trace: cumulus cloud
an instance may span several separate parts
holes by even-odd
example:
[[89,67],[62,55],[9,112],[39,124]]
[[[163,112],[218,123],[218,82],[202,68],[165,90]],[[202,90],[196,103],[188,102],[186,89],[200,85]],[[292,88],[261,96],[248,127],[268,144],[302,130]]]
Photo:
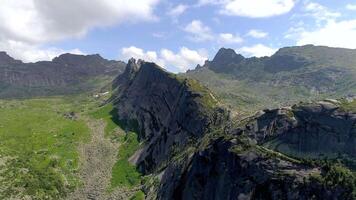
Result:
[[346,7],[346,9],[351,10],[356,10],[356,4],[347,4]]
[[324,6],[317,3],[310,2],[305,5],[305,11],[308,16],[313,18],[316,26],[314,26],[311,28],[307,27],[304,23],[297,24],[296,26],[290,28],[285,37],[289,39],[295,40],[297,45],[304,45],[308,44],[321,45],[333,47],[356,48],[356,42],[354,38],[356,34],[356,19],[341,20],[340,18],[341,14],[333,11]]
[[341,16],[341,14],[337,12],[334,12],[330,10],[326,7],[318,3],[313,2],[309,2],[305,4],[305,8],[304,9],[306,13],[306,15],[312,16],[318,23],[322,23],[321,22],[333,19],[335,19]]
[[[156,19],[153,13],[154,6],[158,3],[159,0],[132,0],[128,1],[122,0],[94,0],[90,1],[80,0],[71,0],[69,5],[60,0],[1,0],[0,13],[0,41],[6,47],[13,47],[3,43],[8,44],[12,41],[37,48],[46,43],[71,38],[84,36],[90,30],[96,27],[108,26],[125,22],[135,22],[145,20],[152,20]],[[52,54],[52,50],[48,48],[48,55]],[[4,49],[11,53],[14,49]],[[46,52],[46,49],[41,50]]]
[[213,40],[214,38],[213,34],[210,28],[202,23],[200,20],[194,20],[192,21],[184,27],[184,31],[190,34],[189,38],[193,41],[197,42],[201,42],[206,41]]
[[220,13],[222,14],[234,16],[238,16],[254,18],[261,18],[275,16],[287,13],[292,10],[297,0],[238,0],[219,0],[215,1],[211,0],[200,0],[198,3],[199,6],[210,4],[213,5],[220,5]]
[[205,25],[204,23],[199,20],[193,20],[182,29],[189,34],[188,38],[192,41],[195,42],[199,42],[214,41],[220,44],[234,44],[243,42],[243,39],[238,35],[240,34],[222,33],[214,33],[209,26]]
[[268,33],[266,32],[264,32],[260,30],[253,29],[251,30],[247,33],[247,37],[248,36],[255,38],[264,38],[268,36]]
[[332,20],[327,22],[324,26],[314,30],[307,30],[303,29],[296,35],[297,45],[313,44],[318,45],[323,45],[333,47],[356,48],[356,40],[354,39],[356,34],[356,19],[354,20],[336,21]]
[[257,45],[250,46],[246,46],[238,49],[237,52],[239,52],[244,55],[249,56],[261,57],[266,56],[270,56],[274,54],[274,53],[278,50],[264,45],[262,44],[255,44]]
[[240,43],[244,41],[243,40],[238,34],[234,35],[230,33],[222,33],[220,34],[219,35],[219,42],[225,44],[223,43],[228,44]]
[[159,53],[155,51],[146,51],[140,48],[133,46],[130,47],[126,47],[121,49],[120,59],[123,59],[127,60],[131,58],[142,59],[147,61],[154,62],[163,67],[167,69],[170,69],[175,72],[184,72],[189,69],[194,67],[198,64],[203,64],[207,58],[206,54],[202,51],[192,50],[186,47],[181,47],[177,54],[170,50],[166,49],[161,49]]
[[64,49],[54,48],[42,48],[41,46],[37,45],[30,45],[24,42],[23,42],[11,40],[7,41],[0,41],[0,49],[3,50],[8,50],[9,55],[15,58],[20,59],[25,62],[33,62],[37,61],[50,60],[59,55],[64,53],[83,54],[85,54],[83,52],[78,49],[62,50]]
[[183,14],[189,7],[189,6],[183,4],[179,4],[168,11],[167,14],[172,17],[177,17]]

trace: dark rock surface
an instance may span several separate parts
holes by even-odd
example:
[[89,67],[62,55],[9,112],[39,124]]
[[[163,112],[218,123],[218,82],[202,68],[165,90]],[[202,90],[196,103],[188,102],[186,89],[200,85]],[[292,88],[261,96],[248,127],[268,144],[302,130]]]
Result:
[[346,154],[352,157],[356,157],[356,113],[341,110],[337,103],[325,102],[319,102],[315,103],[308,103],[294,106],[290,108],[286,108],[271,110],[265,110],[264,113],[247,122],[245,133],[250,137],[256,139],[260,144],[268,143],[270,148],[282,152],[296,156],[301,156],[308,155],[311,157],[336,157],[339,155]]
[[118,111],[118,115],[121,120],[132,121],[136,122],[139,129],[141,139],[147,141],[144,149],[137,160],[137,164],[142,172],[146,173],[151,172],[158,166],[164,162],[175,151],[180,151],[189,143],[194,143],[206,133],[210,127],[222,120],[228,120],[223,110],[214,109],[205,104],[216,103],[209,91],[205,88],[201,90],[193,90],[191,84],[198,84],[184,79],[179,80],[176,76],[165,71],[161,68],[153,63],[149,63],[141,61],[130,60],[124,73],[114,81],[114,87],[118,89],[113,102]]
[[341,188],[325,188],[320,184],[308,178],[313,174],[320,174],[320,169],[307,166],[264,155],[259,152],[252,149],[239,153],[234,152],[232,148],[237,145],[230,141],[226,141],[222,139],[215,140],[205,149],[196,153],[185,161],[184,164],[171,166],[166,169],[163,175],[160,188],[158,191],[157,199],[204,199],[208,200],[219,199],[223,200],[228,199],[234,200],[255,199],[271,199],[275,200],[286,199],[304,200],[311,199],[339,199],[344,197],[345,190]]
[[[141,139],[144,143],[144,147],[136,152],[138,158],[134,160],[139,170],[149,177],[153,177],[154,183],[145,185],[144,189],[147,199],[265,199],[354,199],[349,189],[340,185],[334,186],[325,185],[313,177],[318,176],[322,177],[324,173],[321,168],[306,163],[269,149],[263,145],[271,139],[287,137],[282,141],[291,146],[295,145],[295,140],[303,145],[303,151],[321,152],[325,150],[329,151],[327,147],[313,147],[321,139],[327,145],[336,145],[332,151],[343,151],[347,154],[354,155],[354,140],[349,139],[354,137],[354,114],[339,110],[335,104],[328,102],[323,102],[316,104],[305,104],[291,108],[267,110],[248,120],[243,126],[237,126],[233,124],[227,111],[218,107],[218,104],[211,104],[216,100],[209,91],[198,84],[188,79],[183,79],[168,73],[153,63],[131,60],[124,73],[116,79],[113,85],[116,89],[112,99],[117,111],[119,119],[129,124],[136,125]],[[325,130],[332,130],[334,134],[340,136],[340,141],[332,135]]]

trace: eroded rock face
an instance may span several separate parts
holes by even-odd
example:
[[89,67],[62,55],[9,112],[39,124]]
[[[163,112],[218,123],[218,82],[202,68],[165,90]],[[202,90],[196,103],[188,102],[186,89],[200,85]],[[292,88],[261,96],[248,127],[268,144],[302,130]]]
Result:
[[303,105],[297,105],[290,108],[267,110],[262,114],[251,120],[245,127],[245,133],[250,137],[256,139],[260,144],[267,143],[270,148],[289,154],[296,155],[305,155],[313,157],[336,157],[341,154],[347,154],[355,158],[356,152],[356,114],[351,112],[342,111],[337,104],[329,102],[320,102],[318,103],[311,103]]
[[146,144],[136,163],[142,172],[146,173],[154,171],[157,167],[169,158],[174,152],[182,150],[188,143],[194,143],[200,138],[215,124],[227,119],[227,117],[222,109],[214,109],[204,104],[215,101],[211,96],[202,96],[211,94],[202,94],[202,92],[209,92],[204,87],[204,91],[194,90],[190,84],[194,84],[185,79],[179,79],[174,75],[168,73],[153,63],[131,60],[123,74],[115,80],[114,85],[117,89],[113,102],[118,111],[118,115],[121,120],[132,121],[136,122],[139,129],[141,139],[145,140]]
[[[140,137],[144,142],[144,147],[136,152],[134,160],[140,170],[147,175],[149,174],[157,180],[153,185],[145,185],[144,189],[148,199],[230,199],[234,200],[253,199],[350,199],[350,191],[340,186],[332,187],[326,186],[311,177],[323,173],[321,169],[270,150],[262,145],[271,138],[287,137],[286,143],[296,137],[288,137],[289,132],[295,129],[295,135],[305,124],[320,124],[320,130],[324,130],[325,126],[330,126],[339,133],[344,133],[337,127],[347,127],[354,118],[338,110],[334,104],[326,103],[298,106],[290,108],[271,110],[266,110],[248,121],[244,127],[235,128],[224,110],[206,103],[211,94],[193,84],[187,79],[179,79],[175,76],[166,72],[155,64],[141,61],[130,60],[124,73],[115,80],[114,85],[116,91],[112,99],[121,120],[128,122],[135,121],[140,133]],[[309,140],[314,139],[313,127],[301,134]],[[340,145],[336,147],[344,150],[344,145]],[[306,150],[315,151],[321,150],[313,148]],[[331,136],[324,136],[332,142]]]
[[180,163],[170,165],[164,172],[161,181],[160,187],[155,198],[160,199],[219,199],[223,200],[228,199],[232,200],[251,199],[272,199],[276,200],[283,199],[298,200],[303,199],[341,199],[346,192],[342,187],[328,188],[324,187],[320,184],[310,179],[311,174],[320,174],[320,169],[267,156],[262,154],[254,149],[247,150],[240,152],[236,152],[232,149],[238,145],[233,142],[221,139],[213,140],[207,148],[197,152]]

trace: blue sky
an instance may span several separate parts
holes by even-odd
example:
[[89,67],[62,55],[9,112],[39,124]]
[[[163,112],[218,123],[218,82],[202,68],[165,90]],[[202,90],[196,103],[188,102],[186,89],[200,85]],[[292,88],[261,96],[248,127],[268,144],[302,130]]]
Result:
[[62,53],[67,52],[82,54],[89,54],[100,53],[104,58],[126,60],[131,57],[140,58],[156,62],[170,71],[179,72],[194,68],[197,64],[201,64],[207,59],[212,59],[219,48],[224,47],[232,48],[247,57],[256,56],[267,56],[272,54],[281,47],[308,44],[323,45],[337,47],[356,48],[356,2],[349,0],[339,1],[329,0],[198,0],[169,1],[165,0],[73,0],[69,1],[57,0],[48,1],[44,0],[0,0],[0,19],[5,22],[0,27],[0,50],[7,51],[10,55],[28,62],[43,60],[49,60]]

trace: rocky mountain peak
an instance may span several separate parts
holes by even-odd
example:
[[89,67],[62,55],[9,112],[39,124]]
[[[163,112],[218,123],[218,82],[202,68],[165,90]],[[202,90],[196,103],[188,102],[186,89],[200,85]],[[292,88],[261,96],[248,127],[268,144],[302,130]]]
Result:
[[245,59],[242,55],[236,53],[233,49],[225,48],[221,48],[216,55],[212,61],[206,61],[204,67],[207,67],[212,70],[219,73],[225,73],[231,71],[234,67],[235,65],[240,63],[241,62]]
[[22,61],[16,60],[10,56],[5,52],[4,51],[0,51],[0,65],[7,64],[11,64],[22,63]]
[[[141,151],[136,163],[141,171],[145,173],[151,171],[156,167],[167,161],[167,155],[171,154],[173,144],[176,149],[183,149],[192,138],[196,139],[202,137],[208,128],[219,118],[215,112],[213,106],[217,103],[216,100],[208,90],[195,81],[182,78],[168,72],[154,63],[131,60],[127,66],[124,74],[118,76],[113,85],[115,90],[113,102],[117,109],[120,120],[135,121],[140,131],[139,135],[141,139],[146,141],[146,147]],[[211,116],[215,116],[214,120]]]
[[221,48],[217,53],[213,60],[213,62],[219,62],[217,63],[226,62],[230,62],[235,61],[233,62],[238,62],[244,59],[245,58],[241,55],[236,53],[233,49],[227,48]]

